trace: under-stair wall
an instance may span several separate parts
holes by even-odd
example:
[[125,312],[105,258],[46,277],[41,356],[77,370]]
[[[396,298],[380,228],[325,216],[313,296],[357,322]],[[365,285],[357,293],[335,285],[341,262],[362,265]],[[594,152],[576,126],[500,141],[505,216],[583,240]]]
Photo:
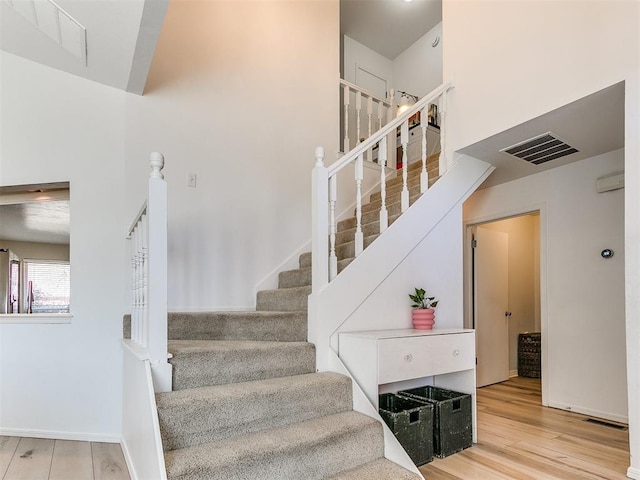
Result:
[[462,265],[462,203],[494,169],[491,165],[461,154],[450,170],[350,265],[321,291],[309,296],[309,338],[317,347],[317,366],[319,370],[332,370],[332,352],[338,352],[337,333],[345,331],[402,328],[410,328],[410,306],[407,294],[415,286],[422,286],[441,299],[436,320],[439,326],[462,327],[463,300]]

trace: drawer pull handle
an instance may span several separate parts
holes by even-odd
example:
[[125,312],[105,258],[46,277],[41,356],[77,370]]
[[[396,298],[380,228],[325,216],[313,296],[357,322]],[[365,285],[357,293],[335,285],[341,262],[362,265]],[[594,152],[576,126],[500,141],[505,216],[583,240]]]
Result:
[[460,355],[460,350],[456,349],[453,351],[453,355],[457,357],[458,356]]
[[405,361],[407,362],[411,362],[413,359],[413,355],[411,354],[407,354],[404,358]]

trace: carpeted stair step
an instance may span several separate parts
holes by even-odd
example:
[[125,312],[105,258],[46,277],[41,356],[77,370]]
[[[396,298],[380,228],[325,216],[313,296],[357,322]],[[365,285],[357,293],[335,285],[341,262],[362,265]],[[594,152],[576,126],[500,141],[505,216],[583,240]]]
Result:
[[242,480],[247,479],[278,480],[289,479],[320,480],[383,457],[383,440],[381,424],[376,420],[356,412],[351,411],[321,417],[290,425],[262,431],[222,441],[203,444],[193,447],[165,452],[168,479],[213,480]]
[[354,259],[354,257],[350,257],[352,258],[347,258],[340,260],[338,260],[338,272],[340,272],[350,264]]
[[177,449],[225,439],[266,429],[278,427],[352,409],[352,386],[349,378],[335,373],[324,372],[264,380],[175,391],[156,395],[161,433],[165,450]]
[[[336,245],[351,241],[354,239],[356,229],[354,227],[349,229],[340,231],[336,235]],[[379,234],[380,230],[379,220],[362,225],[362,230],[365,237],[372,235]],[[401,215],[394,215],[388,218],[388,225],[390,225]]]
[[302,254],[299,256],[299,267],[302,269],[307,268],[311,268],[312,266],[311,252],[307,252]]
[[311,268],[302,268],[298,269],[285,271],[279,273],[279,279],[278,288],[290,288],[295,287],[306,286],[311,285],[311,281],[312,273]]
[[[386,190],[387,199],[387,203],[392,203],[392,199],[401,194],[402,188],[402,182],[400,182],[392,187],[391,187]],[[408,189],[410,193],[415,193],[420,191],[420,177],[408,180]],[[369,198],[369,203],[376,203],[379,205],[381,202],[381,193],[382,192],[378,191],[371,194]],[[428,187],[431,188],[440,177],[429,175]]]
[[[339,260],[355,257],[355,241],[351,241],[336,245],[336,255]],[[365,249],[380,235],[376,234],[364,238],[363,245]]]
[[248,312],[206,312],[184,313],[168,313],[168,338],[174,340],[231,340],[301,342],[306,341],[307,335],[307,317],[306,312],[277,312],[252,311]]
[[[362,213],[363,215],[370,212],[379,212],[382,204],[381,200],[378,196],[378,199],[370,202],[362,206]],[[386,203],[389,210],[393,205],[400,204],[401,200],[401,193],[403,193],[399,190],[392,194],[387,194]],[[421,195],[420,190],[420,184],[412,186],[408,189],[410,200],[413,196],[414,199]]]
[[326,480],[417,480],[422,480],[422,477],[409,471],[398,465],[384,458],[381,458],[350,470],[331,476]]
[[[337,231],[340,232],[346,229],[355,228],[356,224],[356,217],[352,217],[347,219],[339,221],[337,225]],[[379,210],[363,213],[361,221],[363,225],[374,222],[379,220]],[[398,202],[392,204],[388,204],[387,207],[389,217],[401,214],[401,204],[399,200]],[[410,205],[414,203],[421,195],[419,192],[410,196],[409,201]]]
[[307,311],[307,300],[308,296],[311,292],[311,286],[298,287],[269,290],[265,290],[257,292],[257,297],[256,310],[269,311]]
[[174,356],[169,360],[173,367],[173,386],[174,390],[274,378],[315,372],[315,345],[305,342],[212,341],[202,340],[169,340],[168,350]]

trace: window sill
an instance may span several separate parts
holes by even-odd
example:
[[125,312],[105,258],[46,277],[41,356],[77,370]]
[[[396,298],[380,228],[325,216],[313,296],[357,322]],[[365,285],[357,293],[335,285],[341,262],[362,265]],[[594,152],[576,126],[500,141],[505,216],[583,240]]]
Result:
[[73,314],[58,314],[45,313],[41,314],[4,314],[0,315],[0,324],[70,324],[73,318]]

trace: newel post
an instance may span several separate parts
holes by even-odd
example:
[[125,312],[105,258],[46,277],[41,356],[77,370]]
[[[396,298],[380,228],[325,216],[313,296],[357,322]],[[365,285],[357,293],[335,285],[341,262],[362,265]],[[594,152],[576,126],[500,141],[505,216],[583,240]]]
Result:
[[328,194],[328,171],[323,162],[325,153],[323,147],[317,147],[315,151],[316,162],[312,174],[312,291],[316,293],[326,286],[328,282],[328,206],[329,199]]
[[167,315],[168,293],[167,278],[168,273],[167,264],[167,187],[162,170],[164,166],[164,156],[158,152],[152,152],[150,158],[151,171],[149,180],[148,203],[148,234],[149,238],[148,257],[148,316],[149,320],[147,342],[154,384],[156,392],[171,391],[171,365],[167,361]]

